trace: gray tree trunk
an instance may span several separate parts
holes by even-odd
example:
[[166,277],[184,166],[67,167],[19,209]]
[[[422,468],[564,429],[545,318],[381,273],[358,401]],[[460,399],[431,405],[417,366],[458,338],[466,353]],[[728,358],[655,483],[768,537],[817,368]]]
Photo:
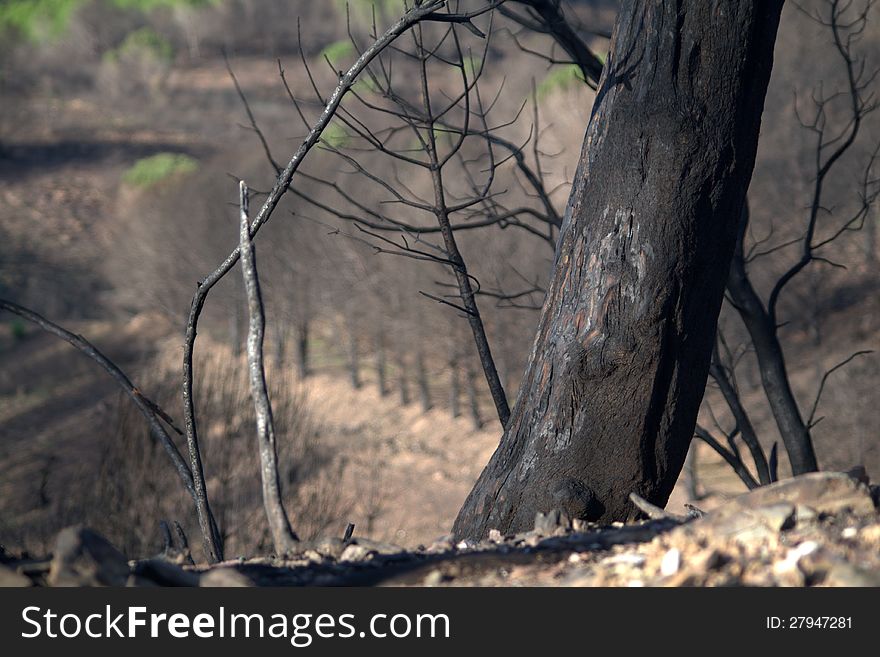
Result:
[[424,360],[424,355],[420,349],[417,353],[417,381],[419,390],[419,394],[422,411],[425,412],[429,411],[433,406],[430,393],[430,389],[428,376]]
[[775,320],[771,317],[747,275],[742,241],[748,220],[748,208],[744,206],[742,220],[727,283],[727,289],[739,315],[751,338],[759,368],[762,386],[787,452],[793,474],[801,474],[818,470],[818,465],[810,434],[810,429],[802,416],[789,380],[783,349],[778,337]]
[[381,333],[376,336],[375,343],[375,355],[377,382],[377,388],[380,395],[384,397],[388,394],[387,379],[386,352],[383,338]]
[[457,355],[453,347],[450,354],[449,366],[450,372],[450,383],[449,396],[450,412],[452,416],[456,418],[460,416],[461,412],[460,405],[460,379]]
[[305,379],[310,375],[309,362],[309,321],[304,319],[298,322],[297,331],[297,365],[300,381]]
[[407,372],[407,368],[404,354],[399,350],[397,354],[398,376],[398,384],[400,396],[400,402],[404,407],[410,403],[409,384]]
[[662,508],[682,470],[705,386],[718,316],[742,208],[752,171],[782,0],[673,1],[630,0],[621,9],[565,215],[553,275],[517,401],[500,444],[459,513],[453,529],[457,538],[483,538],[492,527],[509,534],[532,528],[536,512],[559,509],[574,517],[603,522],[633,519],[639,514],[627,497],[633,491]]

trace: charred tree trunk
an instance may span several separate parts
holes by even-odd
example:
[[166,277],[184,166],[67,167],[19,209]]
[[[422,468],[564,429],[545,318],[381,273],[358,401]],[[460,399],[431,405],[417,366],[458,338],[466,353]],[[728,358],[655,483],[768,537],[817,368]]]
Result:
[[733,303],[750,336],[759,366],[761,381],[778,429],[788,454],[793,474],[797,475],[818,470],[818,465],[809,429],[801,414],[790,383],[783,350],[778,338],[776,322],[765,307],[747,274],[742,241],[748,222],[748,208],[744,204],[739,233],[727,283],[727,288]]
[[302,320],[298,323],[297,330],[297,365],[300,381],[305,379],[310,375],[308,353],[309,355],[309,324],[308,320]]
[[703,394],[719,312],[744,199],[751,175],[782,0],[732,0],[721,4],[696,0],[661,2],[631,0],[622,9],[584,143],[557,250],[555,268],[516,405],[499,446],[459,513],[453,530],[456,538],[481,538],[493,527],[505,534],[531,529],[536,513],[558,508],[573,517],[602,522],[635,518],[638,513],[627,498],[633,491],[660,507],[665,505],[683,466]]

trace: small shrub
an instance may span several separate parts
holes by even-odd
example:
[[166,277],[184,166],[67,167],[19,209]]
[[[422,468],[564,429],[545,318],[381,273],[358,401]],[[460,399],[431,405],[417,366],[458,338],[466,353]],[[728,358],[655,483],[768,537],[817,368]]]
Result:
[[116,61],[127,58],[139,58],[144,57],[153,58],[160,62],[170,64],[174,56],[174,49],[170,42],[151,28],[144,27],[130,33],[117,48],[105,52],[104,57],[105,61]]
[[21,34],[32,41],[38,42],[57,36],[65,30],[74,11],[82,2],[82,0],[6,0],[0,4],[0,32],[12,30]]
[[123,174],[123,182],[134,186],[146,188],[170,178],[195,172],[200,165],[197,160],[185,154],[164,152],[144,158],[139,160]]
[[333,149],[340,149],[348,145],[351,139],[351,135],[341,126],[334,121],[322,132],[321,140]]
[[325,47],[319,54],[320,58],[329,60],[332,65],[337,66],[355,55],[355,48],[349,39],[334,42]]

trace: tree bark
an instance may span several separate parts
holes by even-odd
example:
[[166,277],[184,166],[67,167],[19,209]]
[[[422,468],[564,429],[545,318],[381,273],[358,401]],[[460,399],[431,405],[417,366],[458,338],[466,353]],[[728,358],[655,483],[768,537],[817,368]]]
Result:
[[251,392],[255,408],[263,503],[276,554],[280,556],[294,552],[299,538],[292,529],[283,504],[278,464],[277,447],[272,410],[265,376],[263,348],[265,332],[265,319],[256,261],[256,255],[250,235],[248,209],[248,188],[242,180],[240,186],[240,258],[248,310],[247,360]]
[[670,1],[631,0],[621,10],[564,219],[551,282],[516,405],[499,446],[459,513],[453,529],[456,538],[481,538],[493,527],[505,534],[531,529],[536,513],[559,509],[573,517],[602,522],[633,519],[639,514],[628,498],[633,491],[659,507],[665,505],[684,463],[705,386],[716,325],[742,207],[751,175],[782,0]]

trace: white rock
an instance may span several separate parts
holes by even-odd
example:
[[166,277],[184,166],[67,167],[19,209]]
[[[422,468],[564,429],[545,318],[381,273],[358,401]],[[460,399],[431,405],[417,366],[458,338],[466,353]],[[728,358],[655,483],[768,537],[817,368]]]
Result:
[[681,552],[676,548],[672,548],[663,555],[660,566],[660,573],[664,576],[670,576],[678,572],[681,562]]

